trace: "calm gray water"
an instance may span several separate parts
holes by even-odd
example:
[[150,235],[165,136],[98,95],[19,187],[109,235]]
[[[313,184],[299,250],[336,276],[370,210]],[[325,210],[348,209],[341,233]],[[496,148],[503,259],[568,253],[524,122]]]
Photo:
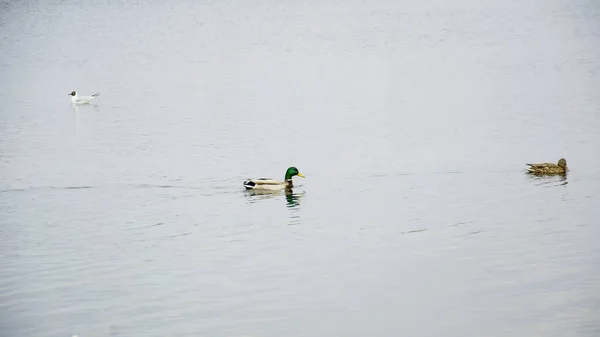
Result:
[[[591,0],[323,1],[70,1],[0,1],[0,336],[222,336],[226,337],[339,336],[598,336],[600,330],[600,3]],[[292,194],[250,195],[240,185],[245,177],[282,177],[288,166],[297,166],[307,179],[298,178]],[[523,174],[527,162],[555,161],[565,156],[571,169],[566,178],[533,178]],[[68,93],[74,89],[83,94],[101,93],[95,104],[72,109]]]

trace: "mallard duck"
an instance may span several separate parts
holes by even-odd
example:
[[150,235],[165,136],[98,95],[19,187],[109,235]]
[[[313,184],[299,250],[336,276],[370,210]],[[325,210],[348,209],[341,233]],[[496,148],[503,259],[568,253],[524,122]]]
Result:
[[568,170],[567,164],[565,159],[561,158],[557,164],[550,163],[530,164],[526,164],[530,166],[527,172],[529,173],[541,175],[548,175],[565,174]]
[[268,178],[249,179],[243,182],[244,187],[248,190],[280,190],[286,188],[293,188],[292,176],[298,176],[304,178],[306,177],[299,172],[296,167],[289,167],[286,172],[284,181],[280,181]]

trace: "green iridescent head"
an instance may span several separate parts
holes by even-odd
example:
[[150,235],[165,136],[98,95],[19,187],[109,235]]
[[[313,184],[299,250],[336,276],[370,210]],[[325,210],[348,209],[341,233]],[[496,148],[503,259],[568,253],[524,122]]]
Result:
[[299,172],[297,168],[295,167],[289,167],[286,172],[285,176],[285,180],[291,180],[293,176],[297,176],[305,178],[305,176]]

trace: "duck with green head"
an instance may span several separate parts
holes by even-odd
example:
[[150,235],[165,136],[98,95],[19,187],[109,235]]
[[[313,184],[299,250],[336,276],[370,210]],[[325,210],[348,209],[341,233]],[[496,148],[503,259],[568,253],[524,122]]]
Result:
[[562,158],[556,163],[558,164],[550,163],[530,164],[527,172],[528,173],[539,175],[553,175],[566,174],[568,170],[566,159]]
[[286,188],[292,188],[293,184],[292,177],[297,176],[304,178],[306,177],[299,172],[296,167],[289,167],[286,172],[284,181],[274,180],[276,179],[267,178],[249,179],[243,182],[244,187],[248,190],[280,190]]

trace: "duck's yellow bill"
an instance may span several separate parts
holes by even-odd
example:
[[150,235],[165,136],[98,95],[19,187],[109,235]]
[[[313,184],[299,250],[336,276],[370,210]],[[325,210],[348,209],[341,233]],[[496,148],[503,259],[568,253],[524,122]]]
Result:
[[296,174],[300,177],[304,178],[306,177],[302,174],[300,173]]

